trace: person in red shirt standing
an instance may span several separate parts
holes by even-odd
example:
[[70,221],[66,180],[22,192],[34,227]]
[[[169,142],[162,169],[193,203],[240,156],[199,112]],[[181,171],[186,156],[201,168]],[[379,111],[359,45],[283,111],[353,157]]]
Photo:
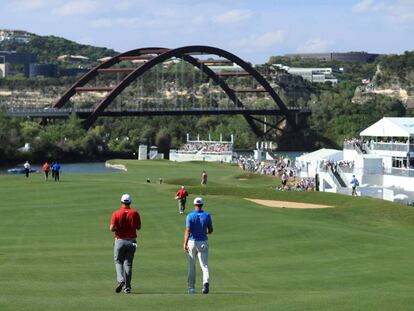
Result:
[[141,220],[138,211],[131,208],[130,207],[132,200],[131,196],[128,194],[123,194],[121,198],[121,208],[114,212],[111,219],[110,230],[115,233],[114,252],[114,259],[117,278],[117,285],[114,292],[118,293],[121,292],[124,285],[125,285],[124,292],[128,294],[131,292],[132,266],[134,256],[137,246],[136,237],[137,239],[137,233],[136,231],[141,229]]
[[184,186],[181,186],[181,189],[177,191],[176,196],[177,197],[175,197],[178,202],[179,212],[179,214],[183,214],[186,206],[186,199],[188,195],[188,193]]

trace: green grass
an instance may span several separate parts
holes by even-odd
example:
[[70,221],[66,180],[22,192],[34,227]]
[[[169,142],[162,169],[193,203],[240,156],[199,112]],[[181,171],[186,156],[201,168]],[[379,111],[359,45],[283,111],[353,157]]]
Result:
[[[104,174],[63,174],[61,183],[45,182],[41,175],[32,175],[28,180],[22,176],[0,176],[0,310],[74,310],[271,310],[411,310],[414,303],[414,209],[383,201],[321,193],[272,191],[269,186],[279,183],[273,177],[244,175],[237,167],[223,164],[189,163],[183,164],[164,161],[114,161],[128,165],[128,172]],[[202,194],[206,201],[206,210],[212,214],[215,230],[210,239],[211,294],[190,296],[186,294],[186,257],[181,248],[185,219],[179,215],[174,195],[180,184],[185,184],[190,193],[190,201],[197,195]],[[132,295],[114,294],[115,278],[112,248],[113,236],[108,230],[110,215],[118,207],[121,194],[127,192],[133,196],[133,206],[141,212],[143,227],[139,237],[139,248],[135,258]],[[269,208],[244,200],[245,197],[318,203],[334,205],[335,209],[312,209],[306,210]],[[205,187],[200,186],[200,174],[205,169],[209,173],[209,184]],[[198,291],[201,286],[201,271],[197,269]],[[160,177],[164,179],[164,184],[157,184]],[[156,182],[146,184],[147,177]]]

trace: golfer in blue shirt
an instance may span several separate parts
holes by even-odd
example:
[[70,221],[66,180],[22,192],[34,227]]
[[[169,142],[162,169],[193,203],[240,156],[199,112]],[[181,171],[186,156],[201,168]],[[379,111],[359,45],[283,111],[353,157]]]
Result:
[[186,228],[184,234],[184,243],[183,248],[188,254],[188,294],[195,294],[195,261],[197,255],[203,275],[203,283],[202,294],[208,294],[209,290],[209,280],[208,257],[208,241],[207,234],[211,234],[213,231],[211,216],[203,211],[202,209],[204,202],[201,197],[194,198],[194,211],[188,214],[186,220]]

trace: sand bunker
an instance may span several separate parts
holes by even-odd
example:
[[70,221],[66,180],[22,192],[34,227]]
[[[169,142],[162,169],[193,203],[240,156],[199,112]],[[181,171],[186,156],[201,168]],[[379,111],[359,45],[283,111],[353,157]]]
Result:
[[237,178],[238,180],[242,181],[249,180],[247,178]]
[[246,198],[245,199],[260,205],[277,208],[297,208],[301,209],[310,208],[332,208],[335,206],[322,205],[297,202],[284,201],[270,200],[252,199]]

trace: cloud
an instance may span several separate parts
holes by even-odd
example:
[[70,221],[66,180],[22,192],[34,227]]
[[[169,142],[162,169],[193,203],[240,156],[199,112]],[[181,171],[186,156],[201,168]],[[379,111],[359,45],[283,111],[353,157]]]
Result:
[[389,10],[392,5],[386,2],[382,2],[373,0],[363,0],[358,3],[352,7],[352,11],[355,13],[366,13],[379,12],[383,12]]
[[126,10],[132,8],[134,5],[135,4],[131,1],[118,1],[114,6],[116,10]]
[[352,7],[352,12],[359,14],[367,14],[376,13],[380,15],[385,21],[395,26],[399,26],[414,23],[414,0],[403,0],[385,1],[385,0],[381,2],[372,0],[363,0]]
[[385,11],[386,15],[386,19],[390,21],[392,24],[397,25],[405,25],[409,24],[414,23],[414,1],[412,0],[402,0],[398,1],[394,4],[388,7],[389,8]]
[[116,27],[135,28],[144,24],[142,20],[141,22],[138,18],[131,18],[123,17],[121,18],[103,18],[95,20],[94,20],[90,23],[91,27],[96,28],[109,28]]
[[261,51],[265,51],[271,49],[276,49],[278,44],[283,43],[285,39],[285,35],[284,31],[280,30],[268,32],[261,34],[253,34],[243,38],[236,41],[231,42],[231,46],[242,50],[247,52],[256,51],[260,52]]
[[176,11],[172,9],[168,8],[164,8],[162,9],[154,10],[153,13],[154,16],[164,18],[173,18],[177,16]]
[[253,15],[253,12],[249,10],[232,10],[223,14],[215,16],[212,18],[213,22],[221,24],[231,24],[238,23],[242,21],[250,19]]
[[114,23],[114,22],[112,19],[108,18],[102,18],[100,19],[94,20],[90,22],[91,27],[96,28],[108,28],[113,27]]
[[258,36],[254,39],[253,40],[254,45],[262,49],[267,48],[273,47],[278,44],[284,41],[285,36],[283,31],[279,30],[278,31],[268,32]]
[[363,0],[361,1],[352,7],[352,11],[356,13],[363,13],[368,12],[372,10],[374,5],[374,0]]
[[202,25],[206,23],[207,21],[205,17],[201,16],[196,16],[191,19],[191,24],[199,26],[200,25]]
[[74,0],[66,3],[61,6],[56,8],[52,10],[53,13],[57,15],[66,16],[77,15],[93,13],[95,10],[99,8],[98,3],[97,1],[79,0]]
[[329,42],[318,38],[313,38],[298,47],[298,52],[305,53],[325,52],[328,51],[330,44]]
[[13,0],[8,3],[7,6],[8,7],[14,10],[19,11],[28,11],[42,8],[49,4],[50,5],[57,1],[49,0],[51,1],[45,0]]

